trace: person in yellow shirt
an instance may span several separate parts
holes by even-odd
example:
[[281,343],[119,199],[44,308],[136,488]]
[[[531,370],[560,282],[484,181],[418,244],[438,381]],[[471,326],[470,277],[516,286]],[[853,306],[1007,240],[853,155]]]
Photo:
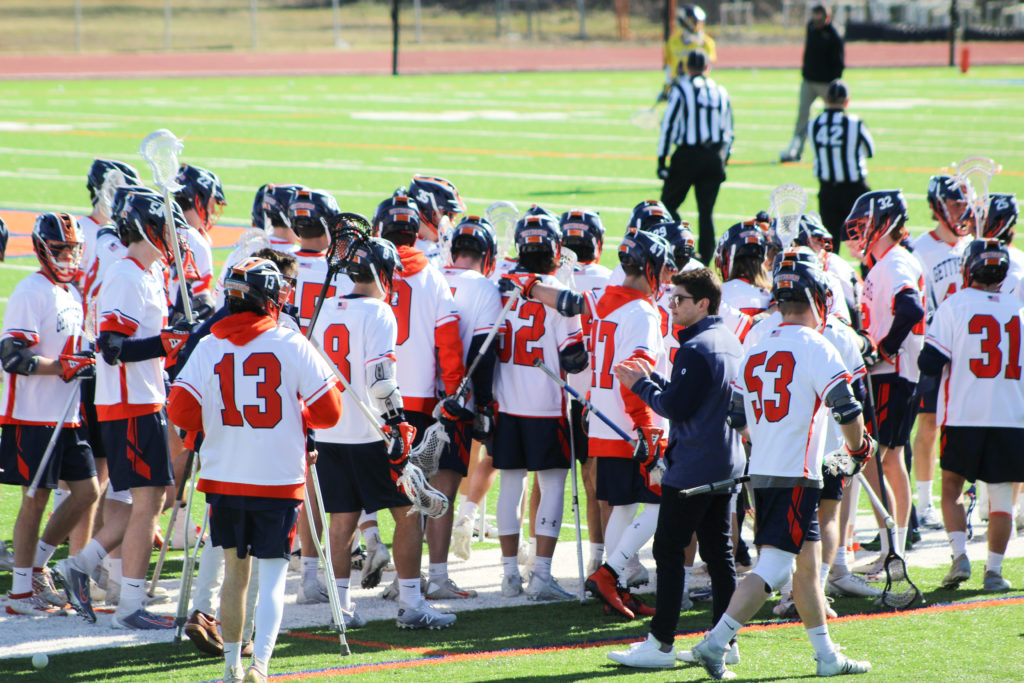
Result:
[[717,61],[714,39],[704,33],[706,14],[700,6],[692,4],[683,4],[677,9],[676,16],[681,32],[673,33],[665,43],[663,56],[665,75],[665,85],[659,101],[666,100],[672,84],[678,75],[680,67],[684,64],[690,51],[698,48],[703,49],[712,63]]

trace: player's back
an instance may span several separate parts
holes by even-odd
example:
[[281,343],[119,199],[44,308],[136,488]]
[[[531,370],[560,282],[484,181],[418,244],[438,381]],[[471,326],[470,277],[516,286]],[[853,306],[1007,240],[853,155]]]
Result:
[[[316,302],[319,297],[328,272],[325,253],[300,249],[294,253],[298,269],[294,293],[294,303],[298,310],[298,318],[301,331],[305,333],[315,311]],[[353,285],[347,275],[337,273],[326,291],[326,300],[343,296],[352,291]]]
[[940,304],[962,286],[961,260],[964,252],[971,239],[965,236],[952,245],[939,238],[933,230],[918,237],[912,241],[913,255],[921,264],[926,286],[926,299],[929,319]]
[[[91,216],[83,216],[76,219],[83,233],[84,240],[80,265],[81,273],[87,276],[94,263],[97,251],[97,235],[102,226],[95,222]],[[87,287],[83,286],[82,291],[88,291]]]
[[459,327],[463,348],[463,361],[468,364],[471,360],[468,356],[473,336],[489,333],[501,312],[501,299],[497,286],[477,270],[450,266],[441,271],[452,294],[459,317]]
[[927,342],[951,360],[942,373],[936,420],[942,425],[959,426],[1024,427],[1024,385],[1022,381],[1021,354],[1022,320],[1024,316],[1020,301],[1012,295],[966,288],[948,298],[939,308],[929,329]]
[[742,279],[736,278],[722,283],[721,300],[745,314],[753,316],[767,309],[771,301],[771,293]]
[[313,338],[322,346],[329,357],[349,383],[351,390],[342,393],[343,412],[340,421],[333,428],[317,430],[317,440],[331,443],[367,443],[379,441],[380,437],[356,404],[353,392],[364,404],[373,405],[368,397],[366,381],[366,368],[389,357],[394,361],[397,326],[390,306],[378,299],[352,295],[325,302],[314,329]]
[[[592,294],[591,301],[597,301],[608,284],[612,271],[604,266],[597,263],[576,264],[573,273],[573,278],[577,292],[584,294],[588,292]],[[584,395],[590,387],[591,375],[590,365],[580,373],[569,375],[567,381],[572,388]],[[588,351],[592,348],[590,340],[590,331],[593,321],[592,316],[588,310],[580,315],[581,326]]]
[[[512,306],[498,335],[498,368],[496,373],[494,393],[501,412],[528,417],[556,417],[562,415],[562,393],[559,387],[538,368],[533,365],[534,359],[539,359],[556,373],[560,368],[559,352],[573,343],[583,343],[579,316],[563,317],[556,311],[536,301],[523,300],[519,298]],[[557,279],[549,275],[539,275],[539,279],[544,284],[555,287],[562,287]],[[506,303],[508,294],[503,294],[502,305]]]
[[113,227],[99,230],[96,239],[94,256],[84,278],[82,290],[85,294],[85,302],[87,313],[87,318],[94,320],[96,315],[94,309],[99,290],[109,266],[124,257],[127,253],[127,247],[122,244]]

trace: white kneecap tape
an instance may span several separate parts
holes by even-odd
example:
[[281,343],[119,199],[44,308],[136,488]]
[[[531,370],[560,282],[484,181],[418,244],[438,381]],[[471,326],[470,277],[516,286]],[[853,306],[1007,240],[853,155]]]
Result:
[[783,587],[792,575],[795,568],[796,554],[783,551],[777,548],[763,546],[758,555],[757,563],[751,573],[758,575],[773,591]]
[[1013,483],[988,483],[988,492],[989,515],[999,515],[1011,517],[1013,512]]

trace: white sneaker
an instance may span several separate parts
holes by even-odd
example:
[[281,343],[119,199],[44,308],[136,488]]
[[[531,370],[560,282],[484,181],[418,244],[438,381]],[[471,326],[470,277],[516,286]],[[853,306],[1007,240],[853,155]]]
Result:
[[[734,665],[740,663],[740,656],[738,650],[738,644],[734,641],[726,652],[724,661],[726,665]],[[677,660],[685,663],[694,664],[698,663],[691,650],[679,650],[676,654]]]
[[637,587],[648,584],[650,580],[648,571],[641,563],[636,565],[627,567],[625,571],[625,579],[627,587]]
[[468,561],[471,556],[472,549],[473,529],[472,520],[467,516],[459,519],[455,524],[452,531],[452,553],[460,559]]
[[847,570],[844,574],[840,574],[835,571],[830,572],[825,590],[828,595],[875,598],[883,594],[879,588],[872,586],[861,577]]
[[427,600],[465,599],[478,597],[477,591],[472,589],[461,589],[455,583],[449,576],[443,583],[437,583],[428,580],[427,589],[424,594]]
[[523,580],[521,576],[517,574],[518,575],[507,575],[503,577],[501,591],[502,596],[510,598],[520,596],[523,592]]
[[230,667],[225,672],[223,679],[223,683],[243,683],[244,679],[245,673],[242,667]]
[[1012,587],[1009,581],[1002,577],[1001,572],[991,571],[986,569],[983,582],[983,590],[990,592],[999,592],[1008,590]]
[[827,677],[839,675],[868,673],[871,669],[871,664],[866,661],[859,661],[853,660],[838,651],[838,646],[834,653],[834,658],[832,661],[820,659],[816,656],[814,658],[817,664],[816,675],[820,677]]
[[535,601],[567,601],[575,599],[575,596],[561,588],[554,576],[546,580],[541,578],[537,574],[533,574],[525,591],[528,600]]
[[962,554],[953,559],[951,567],[948,573],[943,579],[941,583],[942,588],[949,589],[955,589],[963,582],[968,580],[971,575],[971,571],[970,562],[966,554]]
[[409,606],[400,602],[396,621],[396,625],[402,629],[441,629],[451,626],[457,619],[456,614],[441,613],[421,599],[419,606]]
[[638,668],[672,668],[675,663],[675,652],[674,647],[667,652],[661,650],[661,643],[649,634],[646,640],[631,645],[628,651],[613,651],[607,654],[608,659],[622,665]]
[[781,618],[793,618],[797,617],[797,613],[791,592],[782,596],[778,604],[775,605],[772,610],[773,614]]
[[63,609],[68,606],[66,596],[59,592],[54,584],[51,572],[49,568],[45,567],[40,571],[32,571],[32,579],[33,593],[52,606]]
[[694,604],[693,600],[689,596],[688,591],[684,589],[681,599],[680,606],[680,612],[688,611],[693,608]]
[[377,587],[380,583],[383,572],[389,563],[391,559],[387,546],[382,542],[378,542],[368,546],[366,559],[364,560],[363,567],[361,571],[361,586],[365,589],[371,589]]
[[706,638],[700,642],[690,651],[696,663],[702,665],[710,677],[716,680],[727,680],[736,678],[737,674],[727,669],[724,659],[724,653],[720,654],[712,650],[709,642]]
[[69,612],[67,609],[57,607],[51,604],[36,594],[29,593],[16,597],[9,593],[7,597],[6,610],[6,614],[29,616],[67,616]]
[[918,512],[918,524],[920,528],[936,530],[944,528],[944,524],[939,513],[934,506],[930,506],[922,512]]
[[[387,586],[381,594],[380,598],[390,601],[398,601],[400,593],[398,582],[398,577],[396,576],[392,583]],[[425,594],[427,590],[427,585],[428,583],[426,578],[421,572],[421,594]]]
[[[346,610],[342,607],[341,611],[345,627],[346,630],[351,629],[360,628],[366,625],[366,620],[358,614],[354,605],[351,610]],[[330,622],[330,625],[334,626],[334,619],[332,614]]]
[[296,599],[297,604],[307,604],[328,603],[329,599],[325,585],[317,577],[311,580],[305,579],[301,581],[299,591]]

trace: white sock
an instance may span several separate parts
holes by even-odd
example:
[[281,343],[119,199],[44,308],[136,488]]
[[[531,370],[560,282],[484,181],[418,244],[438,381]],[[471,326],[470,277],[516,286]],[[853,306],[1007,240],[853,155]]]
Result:
[[511,556],[513,557],[502,557],[502,563],[504,576],[519,576],[520,574],[518,567],[518,559],[516,555]]
[[398,579],[399,589],[399,596],[400,602],[409,606],[414,606],[418,605],[421,599],[421,587],[419,578],[412,579]]
[[56,546],[48,544],[40,539],[37,546],[37,549],[33,566],[41,568],[45,567],[56,550]]
[[536,557],[537,540],[535,536],[530,536],[528,543],[528,549],[529,557],[534,558]]
[[224,642],[223,647],[226,666],[226,671],[229,672],[233,669],[238,669],[242,668],[241,652],[242,642]]
[[917,480],[916,484],[917,492],[917,507],[922,513],[929,508],[933,507],[932,485],[932,481]]
[[897,546],[896,551],[901,557],[905,556],[906,544],[908,533],[908,527],[898,527],[896,541]]
[[690,580],[693,569],[692,566],[683,566],[684,582],[684,590],[688,590],[690,584]]
[[835,558],[833,562],[832,566],[837,569],[837,574],[842,575],[848,572],[847,565],[847,559],[846,555],[847,551],[845,545],[840,545],[837,549]]
[[829,635],[827,624],[823,624],[820,626],[807,629],[807,633],[816,655],[819,660],[832,661],[835,657],[835,647]]
[[440,585],[444,584],[448,577],[448,571],[447,562],[441,563],[430,563],[428,568],[430,582]]
[[109,563],[107,565],[108,577],[108,581],[121,584],[123,580],[123,567],[122,558],[105,558],[104,563],[109,559]]
[[288,565],[288,560],[281,558],[258,559],[259,598],[255,610],[255,629],[253,663],[261,673],[266,674],[267,668],[278,635],[283,614],[284,605],[285,583]]
[[343,609],[347,610],[351,610],[350,584],[351,578],[336,578],[335,581],[337,588],[340,603]]
[[590,562],[600,564],[603,560],[605,545],[602,543],[595,543],[591,542],[589,545],[590,553]]
[[458,522],[460,522],[465,519],[469,519],[471,523],[475,520],[478,508],[478,504],[467,500],[459,507]]
[[966,554],[966,545],[967,541],[966,536],[966,532],[962,531],[951,532],[953,531],[947,533],[953,556],[955,558]]
[[985,570],[1001,574],[1001,568],[1004,556],[1003,554],[993,552],[989,551]]
[[32,583],[33,575],[33,570],[31,567],[21,568],[15,567],[13,570],[13,580],[11,593],[16,594],[29,594],[33,593],[33,587]]
[[54,513],[65,501],[71,494],[69,490],[60,488],[58,488],[52,491],[53,509]]
[[302,582],[311,581],[315,581],[317,578],[318,566],[318,557],[302,557]]
[[537,556],[535,560],[534,569],[535,575],[546,581],[551,578],[551,570],[552,558],[550,557]]
[[827,581],[828,574],[829,576],[830,565],[823,563],[821,564],[820,579],[820,584],[823,588]]
[[793,578],[792,573],[789,578],[786,582],[780,591],[780,595],[784,600],[787,596],[791,596],[793,585]]
[[708,634],[707,639],[713,651],[717,653],[722,653],[729,648],[729,644],[736,636],[742,625],[742,624],[725,613],[718,622]]
[[381,542],[381,539],[378,525],[374,525],[361,530],[362,537],[368,547],[374,546]]
[[139,578],[123,577],[120,599],[117,611],[119,614],[127,616],[144,607],[145,589],[145,578]]
[[[880,553],[883,557],[887,555],[889,550],[889,544],[888,535],[884,527],[879,529],[880,543]],[[894,536],[896,535],[894,531]]]
[[100,563],[107,554],[107,552],[97,540],[93,539],[74,557],[76,568],[86,574],[90,574]]

